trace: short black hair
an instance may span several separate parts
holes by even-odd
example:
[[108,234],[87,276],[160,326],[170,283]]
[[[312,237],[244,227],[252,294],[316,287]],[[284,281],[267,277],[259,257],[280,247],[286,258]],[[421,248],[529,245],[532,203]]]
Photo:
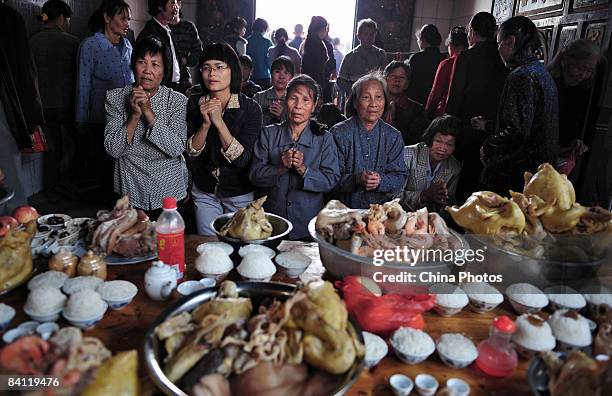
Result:
[[123,0],[104,0],[100,6],[91,16],[88,22],[88,29],[94,33],[99,32],[104,30],[105,26],[105,21],[104,16],[105,14],[110,17],[114,17],[114,16],[126,11],[130,11],[130,6]]
[[224,29],[226,35],[230,35],[237,34],[237,31],[243,28],[247,29],[247,21],[243,18],[239,16],[237,16],[232,18],[225,24]]
[[[211,60],[216,60],[224,62],[230,67],[231,73],[231,77],[230,90],[232,94],[237,94],[241,92],[242,72],[238,56],[232,47],[228,44],[224,42],[215,42],[206,46],[202,52],[199,59],[198,67],[201,71],[204,62]],[[202,88],[205,93],[207,89],[203,83]]]
[[461,121],[458,117],[447,114],[445,114],[434,119],[422,135],[422,140],[428,147],[432,146],[434,138],[436,134],[451,135],[455,137],[455,146],[457,147],[462,135],[462,125]]
[[280,28],[276,30],[274,34],[274,37],[277,43],[282,39],[284,39],[285,42],[288,41],[288,34],[285,28]]
[[281,70],[283,67],[291,74],[292,78],[295,74],[295,67],[292,60],[287,56],[283,55],[278,57],[272,62],[270,70],[272,72],[276,70]]
[[317,119],[318,122],[326,125],[328,129],[341,122],[346,120],[346,118],[335,104],[331,103],[324,103],[321,107],[318,114]]
[[[45,13],[50,20],[54,20],[60,16],[64,16],[66,18],[71,18],[72,14],[72,10],[68,4],[61,0],[49,0],[43,4],[41,11],[44,15]],[[42,21],[42,15],[38,17]]]
[[288,95],[299,86],[304,86],[308,88],[313,94],[313,99],[316,104],[321,95],[321,90],[319,86],[315,80],[311,77],[305,74],[299,74],[291,79],[287,85],[286,90],[286,96],[290,96]]
[[153,36],[148,36],[138,40],[135,44],[132,53],[131,60],[130,64],[132,71],[135,71],[135,66],[138,59],[144,59],[145,55],[149,54],[154,55],[160,54],[163,62],[164,72],[170,63],[170,60],[166,58],[166,53],[164,49],[164,44],[157,38]]
[[454,26],[450,31],[446,41],[446,46],[451,45],[456,48],[463,48],[467,49],[469,46],[467,35],[465,27],[461,26]]
[[269,26],[267,21],[266,20],[261,18],[257,18],[253,23],[252,28],[253,32],[264,33],[268,30]]
[[402,61],[394,60],[393,60],[386,66],[383,72],[385,78],[388,78],[389,74],[394,70],[398,68],[403,68],[406,74],[407,81],[409,84],[411,80],[412,68],[409,64]]
[[160,13],[160,8],[163,9],[170,0],[148,0],[148,12],[151,16],[155,16]]
[[239,61],[241,65],[249,67],[251,69],[253,69],[253,63],[252,58],[248,55],[244,54],[246,55],[240,55],[239,57]]
[[481,37],[487,40],[494,40],[497,29],[497,25],[495,17],[491,13],[487,12],[479,12],[473,16],[469,24],[472,29]]
[[440,33],[438,29],[435,25],[431,24],[425,24],[417,34],[418,37],[423,41],[427,42],[431,46],[435,47],[439,47],[442,42],[442,38]]
[[523,16],[516,16],[508,19],[501,24],[498,34],[501,40],[505,40],[511,36],[515,36],[515,43],[511,57],[507,63],[513,65],[530,54],[534,54],[536,50],[540,47],[540,40],[538,30],[532,20]]

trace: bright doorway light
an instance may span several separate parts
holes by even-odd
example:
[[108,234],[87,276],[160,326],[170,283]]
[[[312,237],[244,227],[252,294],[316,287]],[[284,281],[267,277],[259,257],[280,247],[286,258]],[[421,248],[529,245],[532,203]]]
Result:
[[354,31],[356,4],[356,0],[287,0],[283,1],[273,0],[256,0],[256,17],[265,19],[269,23],[270,32],[282,27],[286,29],[289,35],[290,41],[293,37],[294,26],[299,23],[303,25],[305,38],[312,15],[318,15],[323,16],[328,22],[330,26],[330,30],[329,34],[331,38],[339,37],[344,47],[344,52],[351,50],[354,35]]

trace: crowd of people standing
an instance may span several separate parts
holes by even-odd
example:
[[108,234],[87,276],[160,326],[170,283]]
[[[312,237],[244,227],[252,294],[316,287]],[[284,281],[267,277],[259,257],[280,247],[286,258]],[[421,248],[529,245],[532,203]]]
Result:
[[[329,24],[323,16],[313,16],[303,38],[304,26],[296,24],[292,40],[282,27],[269,37],[267,20],[256,18],[247,37],[248,22],[239,15],[227,22],[225,41],[202,46],[194,24],[181,18],[181,0],[148,0],[150,18],[133,45],[128,38],[131,10],[125,0],[104,0],[89,22],[93,34],[81,42],[67,32],[72,9],[61,0],[48,0],[41,9],[43,28],[22,47],[31,52],[41,101],[40,109],[19,108],[23,124],[6,97],[15,94],[1,84],[0,138],[8,133],[14,146],[0,150],[0,165],[10,182],[15,182],[11,153],[25,146],[34,126],[44,125],[50,148],[46,155],[45,186],[51,191],[69,190],[74,170],[79,168],[101,180],[105,192],[130,196],[130,203],[155,217],[159,213],[164,196],[175,196],[182,204],[193,203],[198,234],[213,235],[210,223],[218,215],[243,207],[260,195],[267,195],[266,210],[289,219],[294,224],[291,239],[308,238],[307,223],[331,197],[339,199],[352,208],[365,208],[397,197],[405,208],[415,210],[424,206],[442,213],[445,206],[460,202],[475,191],[485,189],[504,194],[522,188],[524,173],[547,161],[569,175],[586,147],[580,137],[586,111],[571,112],[587,93],[601,57],[598,47],[588,40],[578,40],[565,46],[548,68],[535,57],[540,43],[537,28],[529,18],[516,15],[498,26],[492,14],[483,11],[473,16],[468,26],[452,28],[446,41],[448,56],[440,51],[442,37],[436,26],[427,23],[415,33],[420,50],[404,61],[389,61],[385,51],[376,45],[377,23],[369,18],[357,22],[358,45],[337,62],[337,46],[329,36]],[[335,89],[346,94],[346,106],[331,103]],[[65,135],[79,142],[72,153],[66,152]],[[11,70],[13,80],[19,78],[16,68]]]

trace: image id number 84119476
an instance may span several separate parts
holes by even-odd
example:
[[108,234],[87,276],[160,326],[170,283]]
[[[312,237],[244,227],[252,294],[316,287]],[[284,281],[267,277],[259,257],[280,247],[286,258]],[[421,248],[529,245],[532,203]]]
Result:
[[25,390],[27,391],[40,390],[61,389],[61,380],[57,377],[47,376],[25,375],[16,376],[14,375],[0,375],[0,391],[17,391]]

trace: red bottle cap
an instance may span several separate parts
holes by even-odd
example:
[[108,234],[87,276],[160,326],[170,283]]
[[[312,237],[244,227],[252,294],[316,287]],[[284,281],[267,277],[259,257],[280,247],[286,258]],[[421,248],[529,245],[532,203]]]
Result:
[[167,197],[163,198],[163,209],[177,209],[177,202],[175,197]]
[[493,321],[493,325],[494,327],[502,332],[510,334],[514,333],[516,329],[516,326],[514,322],[507,316],[503,315],[501,316],[495,317]]

